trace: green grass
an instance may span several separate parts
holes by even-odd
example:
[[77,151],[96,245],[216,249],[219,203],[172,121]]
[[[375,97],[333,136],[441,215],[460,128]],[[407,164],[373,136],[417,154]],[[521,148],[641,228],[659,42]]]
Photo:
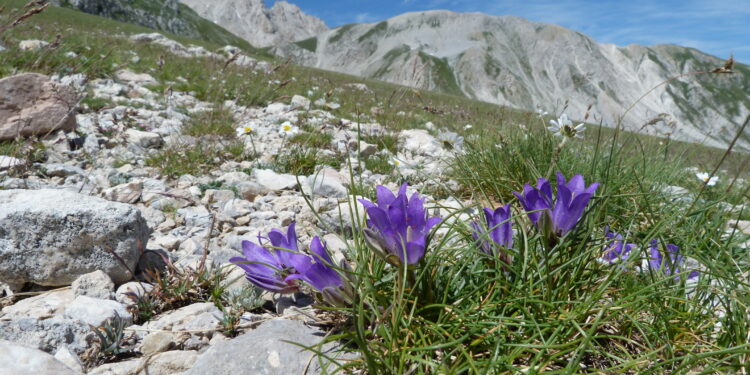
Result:
[[313,37],[301,41],[295,42],[296,45],[313,53],[317,51],[317,45],[318,41],[317,37]]
[[277,156],[272,166],[273,169],[280,173],[287,173],[295,175],[310,175],[314,174],[317,166],[329,166],[337,169],[341,167],[341,159],[330,156],[321,156],[317,149],[298,146],[292,146],[283,153]]
[[236,135],[235,130],[234,121],[230,109],[218,108],[210,112],[204,112],[192,117],[183,129],[183,134],[198,137],[209,135],[214,135],[232,138]]
[[323,149],[330,149],[333,137],[330,133],[316,132],[304,132],[291,137],[289,140],[290,143],[305,146],[312,148]]

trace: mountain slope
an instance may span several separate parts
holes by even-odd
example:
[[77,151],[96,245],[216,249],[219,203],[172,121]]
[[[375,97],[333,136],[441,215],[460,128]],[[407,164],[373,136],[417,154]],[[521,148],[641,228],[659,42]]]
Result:
[[62,0],[57,3],[62,6],[67,7],[87,13],[113,19],[122,22],[134,24],[172,33],[191,38],[200,39],[220,45],[234,45],[246,49],[253,48],[249,43],[221,27],[201,17],[194,11],[187,6],[175,0]]
[[292,42],[308,38],[328,30],[328,28],[323,21],[315,17],[305,14],[296,6],[283,1],[277,1],[271,8],[267,8],[262,0],[216,0],[212,1],[198,0],[182,0],[183,3],[194,9],[197,13],[243,38],[252,44],[259,47],[265,47],[287,42]]
[[[495,17],[477,13],[457,13],[446,11],[431,11],[401,15],[379,23],[347,25],[325,32],[310,40],[282,45],[271,49],[277,54],[305,65],[465,96],[489,102],[527,109],[539,107],[551,112],[561,112],[564,106],[570,117],[582,119],[591,104],[591,122],[603,121],[605,126],[615,126],[620,116],[645,93],[670,77],[689,72],[709,70],[722,65],[723,61],[693,49],[670,45],[645,46],[633,45],[623,47],[598,43],[585,35],[554,25],[539,23],[512,16]],[[739,64],[734,75],[707,75],[683,77],[656,89],[637,104],[623,121],[628,129],[723,147],[731,140],[740,124],[750,112],[750,68]],[[750,148],[750,132],[739,143],[744,149]]]

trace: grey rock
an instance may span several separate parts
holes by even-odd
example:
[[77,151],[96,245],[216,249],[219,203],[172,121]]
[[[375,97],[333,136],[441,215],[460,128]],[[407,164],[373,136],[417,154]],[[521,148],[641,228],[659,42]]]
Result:
[[211,213],[203,206],[198,206],[194,207],[190,207],[182,208],[177,211],[178,214],[184,217],[185,226],[190,227],[196,227],[207,228],[211,225],[212,217]]
[[0,140],[14,139],[18,136],[47,135],[57,130],[73,131],[76,126],[75,107],[78,101],[77,94],[70,87],[56,83],[46,76],[34,73],[26,73],[18,75],[0,79]]
[[326,168],[310,176],[306,180],[306,185],[302,185],[305,187],[304,192],[313,196],[318,196],[336,198],[345,198],[348,194],[347,190],[342,183],[341,175],[336,171],[330,168]]
[[0,171],[1,171],[17,167],[25,164],[26,162],[25,160],[9,156],[0,155]]
[[160,135],[156,133],[142,131],[134,129],[126,129],[125,134],[129,141],[143,148],[158,148],[163,147],[164,141]]
[[126,69],[122,69],[115,73],[115,77],[120,81],[133,84],[142,86],[147,85],[154,85],[158,84],[158,81],[150,75],[145,73],[135,73]]
[[[274,320],[261,324],[258,328],[228,341],[219,342],[209,348],[204,354],[200,356],[195,364],[185,375],[211,374],[216,375],[231,375],[241,373],[264,375],[276,375],[299,374],[304,373],[307,369],[307,374],[317,374],[321,372],[314,354],[282,340],[293,342],[301,345],[314,347],[321,342],[325,334],[319,330],[311,328],[298,321],[284,320]],[[323,345],[322,351],[327,354],[336,357],[333,344]]]
[[145,355],[152,355],[166,351],[170,349],[175,343],[175,334],[170,333],[166,332],[154,332],[145,336],[142,342],[140,351]]
[[221,182],[226,185],[232,186],[236,186],[238,184],[242,182],[250,181],[251,177],[247,174],[243,172],[231,172],[223,175],[218,178],[217,181]]
[[109,300],[114,298],[114,284],[109,276],[101,270],[98,270],[91,273],[85,274],[75,280],[71,286],[75,296],[86,296],[94,298]]
[[51,291],[40,295],[21,300],[12,305],[3,308],[0,314],[0,319],[7,320],[23,318],[48,319],[57,316],[62,316],[66,305],[72,303],[75,297],[74,292],[69,288],[64,290]]
[[2,369],[0,373],[10,375],[21,375],[25,374],[46,375],[72,375],[81,374],[81,372],[72,369],[56,359],[51,355],[37,349],[4,340],[0,340],[0,361],[3,365]]
[[294,108],[306,110],[310,109],[311,103],[311,101],[307,98],[303,96],[298,95],[294,95],[291,100],[291,104]]
[[0,339],[24,344],[49,353],[55,353],[60,347],[65,346],[77,354],[84,352],[95,336],[89,326],[84,322],[58,317],[48,319],[22,318],[10,320],[0,320]]
[[128,325],[132,324],[132,315],[127,311],[126,306],[116,301],[93,298],[86,296],[78,296],[70,305],[66,306],[64,316],[71,319],[84,322],[92,326],[97,327],[103,326],[105,322],[118,316]]
[[84,367],[79,357],[70,350],[65,346],[61,346],[57,351],[54,356],[55,360],[56,359],[71,369],[77,372],[84,373]]
[[150,231],[138,210],[131,206],[66,191],[54,190],[0,190],[0,280],[13,283],[28,282],[49,286],[68,285],[81,275],[98,270],[104,271],[116,284],[128,281],[132,276],[130,272],[135,266],[141,252],[140,247],[147,243]]
[[221,203],[226,202],[235,198],[235,193],[231,190],[221,190],[209,189],[205,191],[205,194],[202,200],[202,204]]
[[45,164],[43,168],[44,168],[45,174],[52,177],[66,177],[76,175],[85,175],[86,173],[84,170],[78,167],[70,165],[59,163],[52,163],[48,164]]
[[271,170],[256,169],[252,171],[254,179],[264,188],[270,191],[277,191],[293,189],[298,185],[296,176],[288,174],[279,174]]
[[196,303],[170,312],[144,324],[144,328],[150,329],[161,330],[183,331],[189,329],[212,329],[217,327],[219,323],[217,317],[221,316],[220,310],[212,303]]
[[116,186],[108,189],[105,189],[102,194],[104,198],[111,201],[132,204],[136,202],[140,199],[143,188],[143,183],[134,181]]
[[237,183],[235,186],[241,198],[253,202],[257,196],[264,194],[267,190],[263,188],[260,184],[252,181],[245,181]]

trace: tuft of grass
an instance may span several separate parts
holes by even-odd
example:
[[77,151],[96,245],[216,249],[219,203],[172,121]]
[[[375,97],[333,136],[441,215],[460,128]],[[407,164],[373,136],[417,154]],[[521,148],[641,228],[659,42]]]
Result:
[[183,134],[197,137],[201,137],[207,135],[215,135],[229,138],[233,138],[235,135],[234,119],[230,110],[222,107],[209,111],[200,113],[191,119],[183,129]]
[[185,174],[198,175],[204,174],[217,167],[227,160],[236,160],[244,155],[244,144],[243,147],[243,153],[238,153],[239,146],[234,143],[230,143],[229,146],[220,144],[210,145],[200,143],[196,145],[184,146],[175,146],[164,148],[144,161],[148,167],[158,168],[162,174],[171,178],[177,178]]
[[316,132],[304,132],[295,135],[289,139],[290,143],[311,148],[322,149],[326,149],[330,148],[333,137],[330,133]]
[[398,153],[398,149],[399,139],[397,134],[391,133],[386,134],[372,135],[362,135],[361,140],[367,143],[376,145],[379,149],[383,150],[387,150],[394,155]]
[[284,153],[278,156],[273,164],[273,169],[281,173],[287,173],[295,175],[312,175],[316,170],[317,166],[326,165],[336,169],[340,168],[342,162],[338,159],[330,156],[321,156],[317,149],[306,148],[298,146],[293,146]]

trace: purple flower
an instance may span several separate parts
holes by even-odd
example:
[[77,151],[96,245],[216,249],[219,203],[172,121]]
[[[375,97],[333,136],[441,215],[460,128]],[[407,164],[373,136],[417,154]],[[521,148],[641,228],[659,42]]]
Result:
[[370,247],[383,256],[390,263],[395,265],[406,264],[413,265],[418,263],[424,256],[428,231],[442,220],[438,217],[427,218],[427,213],[424,207],[424,201],[416,192],[409,199],[406,192],[407,184],[402,184],[397,196],[383,186],[377,186],[377,205],[365,199],[359,200],[364,206],[369,217],[367,222],[368,228],[364,229],[365,239]]
[[244,270],[248,280],[257,286],[268,291],[285,294],[297,292],[299,288],[294,265],[300,263],[306,256],[298,253],[294,222],[289,227],[286,235],[278,229],[273,229],[268,235],[272,247],[266,248],[262,243],[262,238],[258,236],[259,245],[249,241],[242,241],[244,257],[234,257],[229,260]]
[[313,256],[305,256],[301,258],[296,258],[294,267],[298,274],[290,276],[305,282],[322,294],[323,299],[335,306],[343,307],[349,305],[351,301],[351,291],[345,283],[338,271],[332,267],[333,262],[328,253],[326,246],[321,242],[320,238],[316,236],[311,240],[310,248]]
[[536,188],[526,184],[522,193],[514,193],[523,206],[533,224],[547,236],[561,238],[571,231],[580,220],[585,209],[600,183],[594,183],[586,187],[582,175],[575,175],[568,183],[562,173],[557,172],[557,195],[554,201],[551,187],[549,181],[543,178],[539,179]]
[[510,249],[513,245],[513,237],[510,203],[493,211],[484,207],[484,214],[486,223],[486,227],[477,222],[472,222],[471,225],[473,229],[472,235],[475,241],[479,243],[481,251],[488,254],[499,254],[508,264],[509,260],[507,254],[502,251],[498,252],[498,248]]
[[625,260],[629,257],[632,250],[635,246],[635,244],[625,242],[622,235],[618,233],[610,231],[608,226],[605,230],[605,236],[612,241],[604,248],[604,253],[602,258],[610,264],[614,264]]
[[[667,259],[659,247],[659,241],[652,240],[650,250],[649,265],[651,269],[662,272],[666,275],[678,274],[684,271],[682,268],[685,260],[684,257],[680,253],[679,247],[673,244],[667,244],[666,249]],[[698,271],[693,271],[688,274],[687,280],[698,278],[699,274]],[[675,280],[680,280],[680,275],[675,276]]]

